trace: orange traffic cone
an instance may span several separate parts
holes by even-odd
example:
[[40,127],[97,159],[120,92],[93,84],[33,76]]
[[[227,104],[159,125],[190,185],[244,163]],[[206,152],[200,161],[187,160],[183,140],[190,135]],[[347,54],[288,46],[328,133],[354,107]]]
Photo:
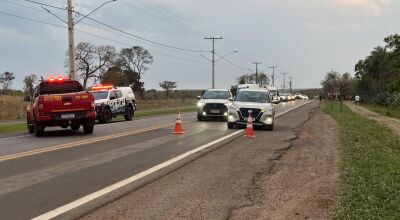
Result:
[[184,133],[181,119],[180,112],[177,112],[177,115],[175,127],[173,134],[184,134],[185,132]]
[[248,138],[255,138],[253,127],[253,120],[251,115],[250,113],[248,118],[247,125],[245,132],[245,135],[244,136]]

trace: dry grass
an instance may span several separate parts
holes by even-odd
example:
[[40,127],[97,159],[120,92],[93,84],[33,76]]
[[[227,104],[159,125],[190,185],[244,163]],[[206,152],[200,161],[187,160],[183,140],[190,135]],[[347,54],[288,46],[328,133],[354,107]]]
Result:
[[[26,115],[26,109],[27,103],[23,101],[23,97],[19,96],[0,96],[0,121],[5,120],[12,120],[25,119]],[[146,110],[161,109],[182,107],[195,106],[197,99],[171,99],[149,100],[137,100],[138,110]]]
[[14,96],[2,95],[4,96],[0,96],[0,120],[13,120],[24,119],[26,116],[26,109],[27,103],[23,101],[23,97],[19,96]]

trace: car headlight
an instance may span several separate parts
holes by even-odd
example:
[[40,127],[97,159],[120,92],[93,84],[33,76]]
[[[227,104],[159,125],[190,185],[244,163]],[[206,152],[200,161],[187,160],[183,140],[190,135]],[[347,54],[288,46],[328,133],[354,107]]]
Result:
[[271,113],[273,112],[273,107],[269,107],[261,110],[264,114],[264,112]]
[[201,107],[205,104],[204,103],[199,101],[197,104],[197,107]]

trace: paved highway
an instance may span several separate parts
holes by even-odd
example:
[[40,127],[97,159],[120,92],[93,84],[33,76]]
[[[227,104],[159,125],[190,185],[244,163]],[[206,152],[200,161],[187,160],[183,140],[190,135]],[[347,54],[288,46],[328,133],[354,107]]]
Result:
[[[67,130],[52,130],[43,137],[39,138],[25,134],[0,138],[0,219],[23,219],[32,218],[48,212],[153,167],[170,159],[220,138],[238,131],[239,130],[228,130],[225,122],[197,122],[195,113],[182,114],[186,135],[175,135],[171,134],[175,119],[175,115],[136,120],[129,122],[122,122],[96,126],[94,134],[89,136]],[[306,103],[308,101],[297,101],[277,105],[277,115]],[[268,131],[259,131],[257,135],[268,135]]]

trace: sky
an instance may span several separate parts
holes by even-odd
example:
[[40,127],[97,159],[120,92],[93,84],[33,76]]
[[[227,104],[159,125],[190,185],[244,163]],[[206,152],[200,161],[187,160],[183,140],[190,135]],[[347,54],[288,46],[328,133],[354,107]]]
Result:
[[[269,66],[275,65],[279,66],[275,71],[275,84],[281,88],[283,84],[283,73],[287,73],[286,77],[293,77],[293,88],[317,88],[326,72],[334,70],[353,73],[356,62],[366,57],[373,48],[384,44],[383,40],[386,36],[400,32],[400,1],[395,0],[203,0],[119,0],[105,5],[90,16],[95,19],[134,35],[153,41],[176,47],[199,51],[211,51],[211,41],[203,38],[212,36],[224,38],[215,42],[217,53],[222,56],[233,51],[240,51],[227,56],[216,63],[215,80],[217,88],[227,88],[235,84],[238,76],[255,72],[254,62],[262,62],[258,69],[269,75],[273,73]],[[65,67],[65,57],[68,44],[67,28],[29,21],[1,13],[6,13],[47,22],[53,24],[65,26],[62,21],[45,11],[38,5],[22,0],[0,0],[0,72],[9,71],[14,73],[16,77],[12,87],[20,90],[23,86],[22,79],[29,74],[36,74],[40,76],[67,74]],[[166,80],[177,82],[178,89],[206,89],[211,87],[211,63],[206,59],[211,59],[211,52],[186,52],[158,46],[112,30],[86,19],[76,25],[75,43],[86,41],[96,45],[112,45],[119,49],[139,45],[150,51],[155,60],[144,75],[145,89],[159,89],[159,82]],[[95,0],[74,0],[74,10],[85,15],[105,1]],[[65,8],[66,0],[36,0],[39,2]],[[66,19],[66,11],[53,8],[47,8],[62,19]],[[81,19],[77,14],[75,20]]]

